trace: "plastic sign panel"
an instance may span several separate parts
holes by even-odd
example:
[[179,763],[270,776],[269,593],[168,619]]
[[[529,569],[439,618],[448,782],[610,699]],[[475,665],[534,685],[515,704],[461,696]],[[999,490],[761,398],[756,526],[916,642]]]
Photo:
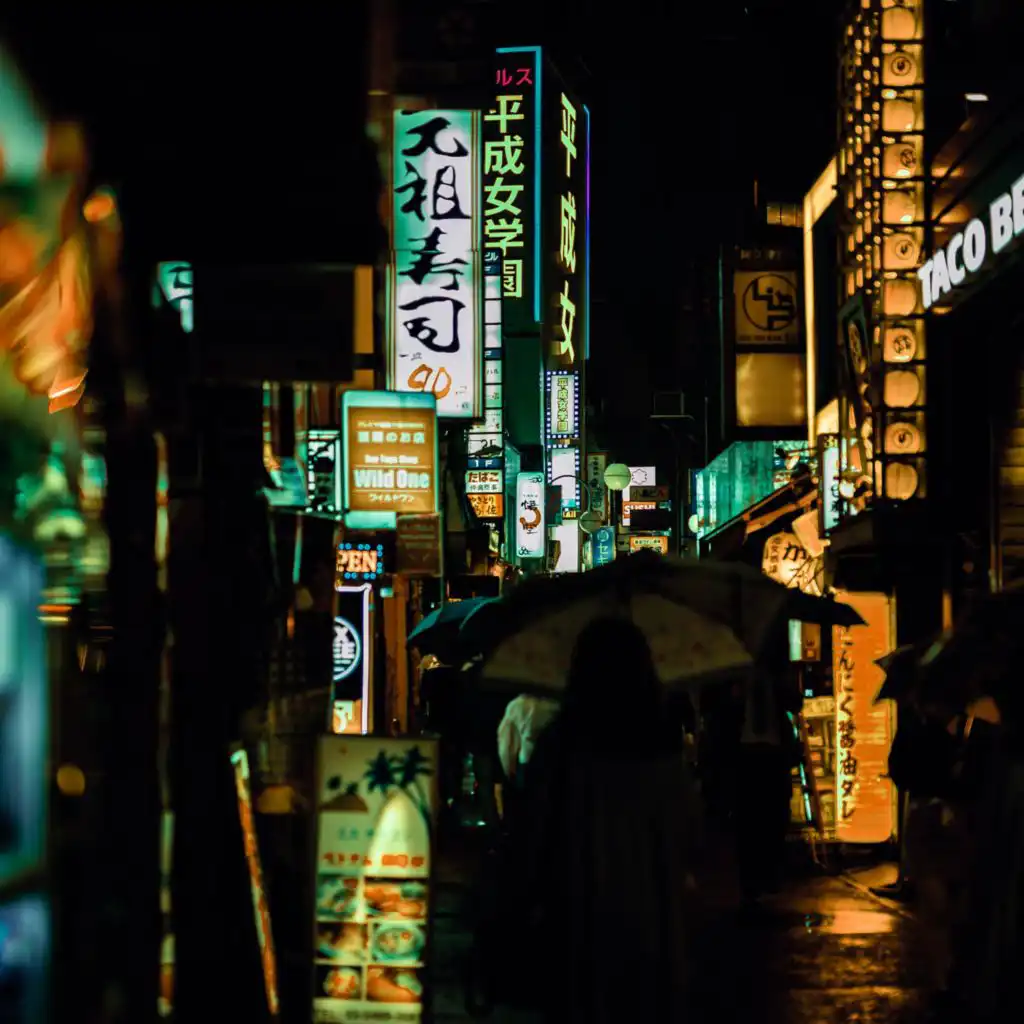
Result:
[[343,541],[339,543],[336,555],[336,586],[343,586],[355,581],[372,581],[385,574],[386,569],[384,543],[373,544],[362,542]]
[[472,493],[467,495],[471,508],[478,519],[502,519],[504,515],[504,495],[500,493]]
[[630,466],[631,482],[621,493],[622,509],[622,525],[627,526],[631,525],[629,513],[629,504],[631,500],[631,489],[635,486],[652,486],[656,484],[656,467],[650,466],[634,467]]
[[389,315],[389,382],[392,390],[435,395],[440,418],[478,418],[483,408],[482,379],[483,332],[481,302],[483,272],[479,214],[479,151],[478,114],[471,111],[396,111],[394,115],[393,261]]
[[556,86],[545,97],[544,151],[547,164],[545,171],[546,190],[543,199],[546,236],[551,239],[546,248],[552,255],[548,270],[545,332],[547,369],[573,369],[585,360],[587,346],[589,290],[589,114],[580,101],[566,90]]
[[503,474],[496,470],[471,470],[466,472],[466,494],[502,493],[504,489],[503,482]]
[[424,1018],[424,973],[430,961],[428,915],[434,894],[431,889],[434,827],[437,811],[437,742],[427,739],[395,739],[379,737],[327,736],[319,738],[316,756],[316,801],[317,829],[315,873],[314,974],[312,1020],[328,1022],[416,1022]]
[[542,54],[539,47],[498,49],[496,60],[493,103],[482,118],[483,146],[484,250],[495,253],[501,265],[501,289],[509,326],[516,333],[534,329],[541,318],[541,233],[539,218],[541,187],[540,183]]
[[192,333],[194,329],[193,272],[191,262],[162,262],[157,264],[152,292],[152,307],[157,310],[164,303],[171,306],[179,315],[182,331],[186,333]]
[[607,464],[607,455],[603,453],[593,453],[586,456],[585,475],[588,486],[590,501],[590,510],[605,520],[608,518],[608,492],[604,480],[604,475]]
[[339,702],[352,703],[351,727],[354,732],[368,732],[370,727],[369,718],[373,659],[372,654],[374,635],[372,620],[373,592],[371,584],[335,587],[332,656],[332,728],[335,705]]
[[652,550],[663,555],[668,555],[669,539],[665,536],[655,536],[633,535],[628,538],[629,550],[630,553],[645,550]]
[[345,522],[351,528],[395,528],[397,514],[434,514],[438,512],[438,462],[435,400],[432,395],[415,395],[386,392],[348,391],[342,397]]
[[504,468],[504,432],[503,341],[501,283],[501,267],[499,254],[495,249],[485,252],[484,289],[485,346],[484,355],[484,415],[482,421],[471,426],[468,431],[469,470],[492,469],[500,471]]
[[516,479],[516,551],[519,558],[543,558],[546,554],[545,491],[545,478],[542,472],[520,472]]
[[309,429],[308,434],[307,463],[307,510],[332,514],[341,512],[342,506],[342,478],[341,431],[336,429]]
[[579,376],[573,372],[557,371],[546,373],[547,397],[546,420],[546,437],[551,440],[576,438],[579,433]]
[[736,271],[734,277],[735,313],[735,339],[737,345],[764,344],[794,345],[800,341],[800,325],[798,313],[799,294],[797,274],[793,271],[767,271]]
[[893,706],[888,700],[875,704],[875,697],[886,675],[875,662],[893,649],[893,612],[891,599],[883,594],[838,592],[837,598],[855,609],[865,621],[863,625],[833,628],[833,672],[836,707],[835,779],[836,839],[850,843],[883,843],[890,840],[896,830],[896,794],[888,772],[888,759],[893,737]]
[[280,1010],[277,983],[277,965],[269,911],[263,879],[261,863],[253,817],[248,756],[243,748],[232,753],[231,757],[246,860],[249,874],[257,937],[261,958],[268,1009],[271,1016],[276,1018]]
[[604,526],[595,531],[592,535],[592,560],[594,569],[614,560],[616,551],[615,538],[615,528],[611,526]]

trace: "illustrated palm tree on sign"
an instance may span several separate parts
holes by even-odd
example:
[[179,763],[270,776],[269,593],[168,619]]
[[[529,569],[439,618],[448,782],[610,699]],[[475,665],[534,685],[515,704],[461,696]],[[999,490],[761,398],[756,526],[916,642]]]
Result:
[[364,778],[370,792],[379,791],[385,799],[392,788],[398,788],[411,799],[420,813],[429,831],[431,827],[431,816],[429,798],[421,783],[421,779],[433,773],[429,759],[415,746],[408,749],[404,755],[390,757],[382,750],[369,763]]

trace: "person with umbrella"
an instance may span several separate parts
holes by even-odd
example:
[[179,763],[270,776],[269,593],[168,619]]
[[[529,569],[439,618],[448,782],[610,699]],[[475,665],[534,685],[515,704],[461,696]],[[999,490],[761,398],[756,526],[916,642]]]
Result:
[[[510,978],[537,977],[536,1001],[552,1024],[597,1023],[625,1020],[685,1020],[688,989],[687,934],[692,877],[689,873],[699,839],[697,801],[685,757],[681,721],[667,712],[666,692],[642,631],[623,617],[595,619],[581,631],[575,643],[561,712],[540,736],[526,770],[523,827],[513,832],[505,888],[505,954],[500,961],[508,991]],[[616,708],[628,706],[630,728],[620,728]],[[529,959],[530,970],[517,969]]]

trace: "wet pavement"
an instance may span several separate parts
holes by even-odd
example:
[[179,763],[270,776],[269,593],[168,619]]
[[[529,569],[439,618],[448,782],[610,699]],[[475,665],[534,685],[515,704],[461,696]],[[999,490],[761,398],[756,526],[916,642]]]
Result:
[[[816,876],[793,882],[767,903],[758,919],[741,922],[729,892],[709,886],[703,920],[696,922],[694,1020],[755,1020],[760,1024],[912,1024],[921,1018],[924,979],[917,940],[917,925],[911,914],[894,905],[871,897],[867,884],[877,884],[877,873],[861,878]],[[460,924],[468,892],[452,880],[440,886],[434,949],[437,974],[434,1005],[437,1024],[472,1020],[463,1007],[463,967],[472,939]],[[531,1024],[535,1017],[496,1009],[487,1019],[497,1024]]]

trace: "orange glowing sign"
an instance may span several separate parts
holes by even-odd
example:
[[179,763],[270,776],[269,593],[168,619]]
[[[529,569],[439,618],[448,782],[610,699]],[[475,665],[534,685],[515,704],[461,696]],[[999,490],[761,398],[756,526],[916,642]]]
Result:
[[884,671],[874,662],[893,649],[892,600],[882,593],[839,593],[838,598],[855,609],[865,621],[863,625],[833,628],[833,666],[836,710],[835,771],[836,839],[852,843],[884,843],[893,836],[896,828],[896,796],[892,781],[887,777],[889,753],[893,737],[892,707],[888,702],[874,703],[875,697],[884,679]]
[[500,519],[504,516],[503,494],[497,493],[468,493],[467,497],[475,515],[481,519]]
[[629,538],[629,551],[632,553],[643,550],[652,550],[663,555],[668,554],[668,548],[669,544],[668,537],[664,536],[654,536],[632,535]]

